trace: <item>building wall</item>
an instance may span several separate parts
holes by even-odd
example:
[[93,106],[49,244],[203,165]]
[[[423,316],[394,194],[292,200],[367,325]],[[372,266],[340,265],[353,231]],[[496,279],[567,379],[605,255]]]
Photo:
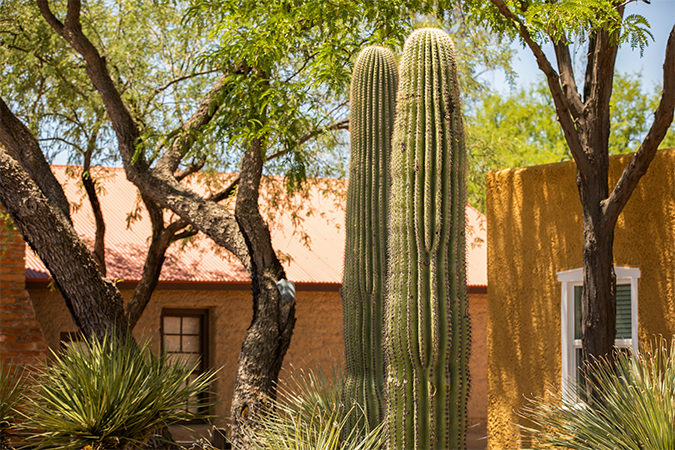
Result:
[[47,351],[47,346],[35,314],[31,300],[25,288],[25,244],[18,232],[12,228],[12,224],[4,221],[5,213],[0,207],[0,364],[10,364],[29,368],[46,359]]
[[[223,417],[215,421],[218,426],[227,425],[239,351],[252,316],[250,291],[222,290],[156,290],[134,331],[138,340],[149,335],[155,348],[159,348],[160,318],[162,308],[196,308],[209,310],[210,350],[209,359],[213,368],[221,368],[215,388],[219,396],[215,414]],[[295,330],[280,377],[282,381],[290,370],[319,366],[330,377],[333,367],[344,366],[344,353],[341,298],[338,292],[319,292],[298,290],[297,294]],[[486,328],[487,294],[470,294],[470,311],[472,315],[473,341],[471,360],[472,386],[469,404],[469,434],[485,434],[487,421],[487,343]],[[47,342],[52,349],[59,349],[60,332],[77,331],[59,293],[45,289],[31,289],[30,294]],[[121,291],[125,299],[131,298],[131,291]]]
[[[556,272],[582,267],[582,237],[581,208],[576,185],[576,169],[573,162],[550,165],[494,171],[487,175],[488,231],[488,277],[489,281],[487,314],[488,358],[488,426],[489,448],[503,450],[522,446],[516,425],[524,422],[516,413],[524,405],[525,397],[544,396],[547,389],[559,392],[561,379],[560,316],[561,287]],[[675,191],[675,149],[659,152],[620,216],[616,227],[614,251],[615,265],[641,268],[642,275],[638,282],[638,336],[640,343],[646,343],[660,334],[669,338],[675,331]],[[616,181],[630,159],[630,155],[611,157],[611,187]]]

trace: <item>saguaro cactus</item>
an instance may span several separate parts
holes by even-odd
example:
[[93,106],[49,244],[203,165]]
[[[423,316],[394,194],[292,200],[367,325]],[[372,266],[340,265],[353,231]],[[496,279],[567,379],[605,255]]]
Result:
[[468,312],[465,266],[465,164],[466,156],[454,48],[448,35],[439,29],[424,29],[414,32],[407,40],[403,50],[391,162],[392,184],[390,202],[389,231],[390,250],[388,292],[385,306],[386,424],[390,449],[457,449],[466,447],[466,409],[469,385],[470,322]]
[[[343,395],[348,408],[355,402],[363,407],[370,427],[378,425],[382,421],[384,378],[382,338],[384,291],[387,257],[387,231],[388,189],[390,184],[389,163],[398,77],[395,59],[387,48],[372,46],[364,49],[357,58],[352,77],[351,89],[350,146],[351,151],[346,212],[346,242],[343,285],[342,290],[347,375]],[[350,418],[352,427],[360,415],[352,414]]]

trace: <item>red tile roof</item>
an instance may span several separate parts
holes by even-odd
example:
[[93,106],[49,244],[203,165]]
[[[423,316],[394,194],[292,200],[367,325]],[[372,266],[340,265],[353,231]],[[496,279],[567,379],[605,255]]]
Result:
[[[327,187],[343,193],[346,183],[338,180],[322,180],[321,185],[310,188],[306,199],[296,195],[290,199],[283,193],[276,200],[285,204],[287,208],[269,207],[262,214],[270,219],[273,244],[291,281],[304,284],[341,284],[344,244],[344,217],[343,196],[323,195]],[[119,168],[97,168],[92,171],[94,178],[100,181],[100,200],[106,224],[106,261],[109,278],[132,282],[140,279],[150,233],[150,221],[133,185],[126,180],[123,170]],[[160,278],[160,282],[245,283],[249,281],[248,275],[239,262],[227,252],[220,249],[207,238],[197,235],[193,241],[182,245],[175,243],[169,248]],[[95,230],[93,214],[79,179],[81,167],[65,166],[52,166],[52,170],[61,183],[70,202],[75,229],[85,242],[93,245]],[[469,286],[487,287],[486,217],[472,207],[467,206],[467,269]],[[26,276],[28,281],[46,280],[51,277],[37,256],[28,248],[26,254]],[[231,176],[223,175],[208,182],[194,178],[191,187],[203,193],[217,188],[209,185],[227,182]],[[273,193],[284,190],[273,178],[261,196],[272,198]],[[127,226],[127,217],[135,212],[138,220],[133,220]],[[167,220],[175,216],[167,212]],[[301,223],[296,228],[294,222]]]

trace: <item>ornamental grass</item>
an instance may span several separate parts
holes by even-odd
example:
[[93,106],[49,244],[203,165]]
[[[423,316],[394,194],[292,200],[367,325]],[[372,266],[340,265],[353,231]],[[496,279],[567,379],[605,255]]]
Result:
[[583,386],[577,384],[560,399],[551,398],[530,400],[529,406],[522,410],[521,415],[534,423],[534,427],[523,427],[526,438],[531,440],[531,448],[590,449],[600,450],[629,449],[641,450],[650,449],[675,449],[675,339],[669,346],[663,338],[637,355],[622,351],[616,353],[616,370],[603,360],[592,367],[593,378],[592,390],[599,395],[601,402],[592,402],[579,393],[583,392]]
[[203,395],[214,378],[214,372],[208,372],[191,379],[194,368],[183,362],[169,363],[166,353],[154,355],[147,342],[138,346],[132,339],[122,340],[108,336],[101,340],[85,340],[81,346],[72,345],[59,354],[54,353],[51,361],[37,369],[32,393],[26,397],[28,404],[25,428],[38,431],[30,438],[37,441],[37,448],[55,447],[65,450],[79,450],[85,448],[92,450],[131,449],[141,447],[154,431],[175,423],[205,417],[208,404]]
[[[303,371],[294,369],[284,384],[279,386],[277,400],[272,401],[269,413],[263,416],[254,430],[250,429],[245,432],[254,450],[372,450],[382,448],[382,424],[369,431],[367,425],[366,417],[359,405],[352,405],[348,408],[343,404],[341,395],[344,376],[341,370],[333,370],[332,381],[328,380],[321,369],[318,367],[313,370]],[[348,419],[352,414],[358,416],[357,426],[347,430]]]

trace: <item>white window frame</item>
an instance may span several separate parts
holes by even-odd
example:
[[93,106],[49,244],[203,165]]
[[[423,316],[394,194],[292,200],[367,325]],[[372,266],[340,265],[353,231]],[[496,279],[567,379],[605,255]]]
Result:
[[[562,364],[561,376],[562,387],[565,392],[571,392],[571,386],[576,377],[575,350],[581,347],[581,339],[574,339],[574,287],[583,285],[583,268],[557,272],[558,280],[561,284],[561,342]],[[640,268],[624,267],[615,266],[616,284],[631,284],[631,333],[632,339],[618,339],[614,342],[617,347],[631,348],[637,355],[638,347],[638,279],[641,275]]]

